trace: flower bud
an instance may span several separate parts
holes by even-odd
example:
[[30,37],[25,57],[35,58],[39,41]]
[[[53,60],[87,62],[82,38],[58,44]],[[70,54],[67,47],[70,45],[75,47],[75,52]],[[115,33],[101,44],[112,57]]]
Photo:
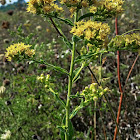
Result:
[[93,98],[94,101],[97,101],[98,99],[95,95]]
[[99,94],[101,97],[104,93],[105,92],[100,92]]

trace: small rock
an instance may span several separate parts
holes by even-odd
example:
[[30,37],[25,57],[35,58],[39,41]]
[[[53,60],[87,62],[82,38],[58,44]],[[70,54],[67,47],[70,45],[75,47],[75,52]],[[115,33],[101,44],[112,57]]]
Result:
[[2,24],[2,28],[4,29],[8,29],[10,25],[11,24],[7,21],[3,21]]
[[10,10],[6,13],[11,16],[12,16],[14,12],[12,11],[14,10]]
[[41,31],[42,29],[42,27],[41,26],[37,26],[36,29],[37,31]]
[[10,80],[9,79],[5,79],[3,82],[3,86],[9,86],[10,84]]
[[9,39],[4,39],[3,42],[8,44],[10,42]]

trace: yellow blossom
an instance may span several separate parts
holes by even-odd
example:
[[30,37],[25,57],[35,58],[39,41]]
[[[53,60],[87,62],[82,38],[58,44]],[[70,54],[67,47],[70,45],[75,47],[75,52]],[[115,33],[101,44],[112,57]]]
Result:
[[37,80],[41,81],[42,83],[45,77],[44,74],[39,75],[41,76],[37,76]]
[[129,34],[125,35],[117,36],[111,40],[110,44],[109,42],[109,47],[113,47],[112,46],[117,49],[124,49],[125,47],[125,50],[132,50],[139,51],[140,47],[140,34],[138,33],[132,33],[134,34]]
[[30,50],[31,45],[25,45],[25,44],[21,42],[22,43],[16,43],[18,44],[9,45],[11,46],[7,48],[6,51],[5,55],[9,62],[10,61],[13,59],[11,58],[17,56],[15,55],[20,55],[25,54],[30,57],[33,57],[34,53],[35,55],[35,50],[31,49]]
[[90,7],[90,12],[92,13],[96,13],[97,11],[97,7],[93,6]]
[[26,4],[28,5],[27,9],[27,13],[28,12],[35,14],[36,12],[36,8],[29,2]]
[[55,2],[57,0],[30,0],[28,3],[27,12],[36,13],[41,14],[39,13],[44,14],[52,12],[62,12],[63,10],[63,8],[62,7],[58,7],[57,3],[56,5]]
[[82,21],[76,22],[74,27],[72,28],[70,32],[80,37],[84,37],[85,39],[90,40],[95,39],[104,41],[107,40],[107,36],[108,36],[110,32],[110,28],[109,28],[108,24],[94,21],[89,20],[87,21]]
[[91,13],[95,13],[99,10],[102,9],[101,12],[104,8],[105,10],[107,13],[107,14],[111,14],[112,11],[115,15],[121,13],[123,10],[122,6],[123,6],[124,1],[122,0],[99,0],[101,1],[97,1],[92,5],[90,6],[89,10]]

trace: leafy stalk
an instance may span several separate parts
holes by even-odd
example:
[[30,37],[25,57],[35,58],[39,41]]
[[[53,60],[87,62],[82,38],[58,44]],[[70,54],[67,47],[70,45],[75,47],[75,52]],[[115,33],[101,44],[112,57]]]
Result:
[[[68,137],[69,133],[68,135],[69,124],[70,118],[69,119],[70,115],[70,97],[72,89],[72,83],[73,77],[74,63],[75,53],[75,49],[76,43],[74,39],[73,42],[72,55],[70,69],[69,75],[68,90],[67,100],[66,107],[66,117],[65,128],[66,126],[65,140],[69,140],[69,135]],[[77,13],[76,11],[75,16],[74,22],[76,22],[77,18]]]

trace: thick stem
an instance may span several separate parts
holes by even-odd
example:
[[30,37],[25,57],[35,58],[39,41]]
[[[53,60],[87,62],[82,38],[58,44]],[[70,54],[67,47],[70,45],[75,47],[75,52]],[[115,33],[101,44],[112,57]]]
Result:
[[72,79],[73,73],[74,63],[75,49],[75,41],[73,44],[72,56],[70,70],[69,78],[68,89],[67,101],[66,106],[66,126],[67,132],[65,134],[65,140],[68,140],[68,135],[69,121],[70,106],[70,97],[72,89]]

